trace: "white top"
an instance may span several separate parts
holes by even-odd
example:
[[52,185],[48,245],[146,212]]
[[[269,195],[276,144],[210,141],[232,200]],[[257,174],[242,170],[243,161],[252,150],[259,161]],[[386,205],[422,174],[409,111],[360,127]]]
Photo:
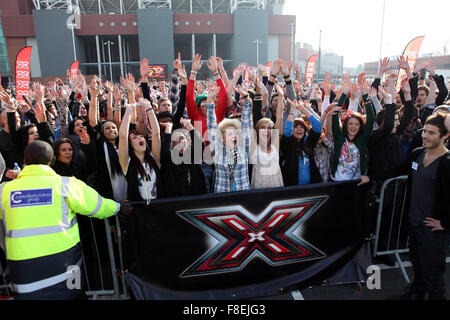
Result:
[[143,179],[138,171],[138,185],[139,191],[141,196],[144,200],[149,201],[153,199],[156,199],[157,195],[156,182],[157,177],[156,176],[155,170],[151,168],[150,167],[148,163],[143,163],[144,168],[147,174],[150,178],[150,180]]
[[261,150],[260,145],[258,145],[255,151],[251,157],[251,164],[255,165],[258,169],[256,174],[263,175],[269,175],[269,176],[277,174],[280,170],[279,161],[279,154],[277,150],[274,145],[271,145],[271,152],[269,153],[265,152]]
[[360,178],[361,175],[360,170],[360,153],[358,147],[354,143],[350,143],[346,140],[341,150],[338,166],[334,176],[333,180],[338,181],[342,181],[356,179]]

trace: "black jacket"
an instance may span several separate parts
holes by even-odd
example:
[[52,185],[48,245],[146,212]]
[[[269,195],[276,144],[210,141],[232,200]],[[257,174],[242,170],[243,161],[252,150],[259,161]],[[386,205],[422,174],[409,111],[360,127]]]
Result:
[[[280,148],[283,155],[281,166],[284,184],[286,186],[293,186],[298,185],[298,159],[299,157],[298,142],[293,136],[287,137],[283,135],[281,138]],[[320,134],[310,130],[308,134],[309,135],[305,142],[305,152],[309,158],[310,170],[310,183],[322,183],[322,178],[315,162],[314,149],[320,137]]]
[[[185,150],[185,155],[190,156],[189,163],[184,163],[176,164],[172,161],[171,154],[171,134],[164,134],[164,138],[162,143],[161,158],[161,172],[162,178],[165,182],[165,197],[172,197],[187,196],[205,194],[207,191],[205,183],[205,178],[200,166],[204,148],[204,144],[198,131],[194,129],[190,131],[192,145]],[[192,146],[197,147],[201,147],[201,152],[194,153]]]
[[[10,134],[5,131],[6,130],[0,129],[0,152],[4,158],[6,167],[5,172],[9,170],[14,168],[14,162],[19,163],[19,153],[17,149],[13,139]],[[2,182],[11,180],[3,174]]]
[[368,143],[369,161],[368,174],[371,180],[377,181],[381,181],[384,174],[389,170],[401,164],[404,159],[403,159],[401,142],[398,136],[392,132],[394,125],[394,120],[396,109],[396,104],[390,104],[385,106],[385,109],[383,117],[383,125],[372,132]]
[[[450,232],[450,154],[449,150],[441,159],[438,167],[437,176],[439,180],[435,191],[436,201],[435,208],[432,209],[432,216],[433,218],[441,221],[442,227]],[[409,213],[411,191],[412,183],[411,179],[412,171],[412,162],[416,160],[423,151],[426,149],[422,147],[414,150],[403,163],[388,172],[384,179],[386,179],[403,175],[408,175],[408,180],[407,184],[405,208],[405,212]]]

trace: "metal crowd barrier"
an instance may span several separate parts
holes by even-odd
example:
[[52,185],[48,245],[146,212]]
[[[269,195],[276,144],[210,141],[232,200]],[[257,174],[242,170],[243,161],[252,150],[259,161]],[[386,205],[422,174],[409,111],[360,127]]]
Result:
[[[408,245],[409,241],[405,226],[408,212],[404,212],[406,201],[406,188],[407,176],[400,176],[387,180],[383,183],[377,200],[378,204],[378,209],[375,234],[373,238],[373,257],[385,255],[394,255],[398,265],[406,282],[411,283],[406,272],[405,267],[399,255],[409,253]],[[382,225],[385,229],[387,220],[389,230],[386,238],[380,232]],[[393,191],[391,198],[386,201],[387,195]],[[381,249],[381,242],[387,245]],[[394,191],[391,189],[395,185]],[[399,206],[399,201],[401,201],[401,206]]]
[[[110,221],[111,218],[104,219],[105,230],[108,249],[108,253],[113,285],[113,290],[105,290],[104,286],[100,255],[99,254],[99,250],[96,239],[95,231],[91,220],[90,223],[93,235],[97,261],[99,268],[101,287],[94,290],[92,290],[89,284],[89,278],[87,270],[85,268],[87,291],[84,293],[92,300],[97,300],[100,298],[104,299],[121,300],[129,299],[127,288],[124,277],[123,253],[122,250],[122,232],[120,226],[119,218],[116,215],[115,220],[116,226],[112,228]],[[116,265],[116,256],[114,252],[114,244],[119,251],[119,270]],[[83,253],[83,265],[86,267],[85,255]],[[121,280],[122,288],[119,285],[119,276]],[[112,234],[115,234],[115,244],[113,240]]]

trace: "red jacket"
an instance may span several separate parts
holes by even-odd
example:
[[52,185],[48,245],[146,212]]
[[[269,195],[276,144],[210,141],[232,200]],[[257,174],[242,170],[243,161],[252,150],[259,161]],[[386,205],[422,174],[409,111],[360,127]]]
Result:
[[[186,103],[188,115],[191,120],[192,125],[201,133],[203,138],[203,136],[207,130],[207,118],[201,114],[197,107],[195,100],[195,80],[189,79],[187,87],[186,98]],[[217,105],[215,111],[216,115],[217,123],[220,123],[225,117],[228,104],[228,96],[227,91],[221,78],[215,81],[220,88],[218,95],[218,100]],[[199,128],[198,122],[201,122],[201,128]],[[208,139],[206,137],[204,140],[206,144]]]

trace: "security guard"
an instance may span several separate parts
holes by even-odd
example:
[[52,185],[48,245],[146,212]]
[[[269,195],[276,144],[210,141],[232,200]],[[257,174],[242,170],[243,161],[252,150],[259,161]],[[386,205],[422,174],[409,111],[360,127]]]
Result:
[[24,159],[26,166],[15,180],[0,184],[0,217],[3,221],[5,229],[6,254],[10,270],[11,280],[18,299],[72,299],[80,294],[81,263],[82,258],[76,213],[97,218],[106,218],[120,213],[131,214],[132,206],[125,200],[120,203],[102,197],[93,189],[78,179],[71,177],[62,177],[56,174],[49,166],[53,159],[53,151],[50,145],[43,141],[34,141],[25,148]]

